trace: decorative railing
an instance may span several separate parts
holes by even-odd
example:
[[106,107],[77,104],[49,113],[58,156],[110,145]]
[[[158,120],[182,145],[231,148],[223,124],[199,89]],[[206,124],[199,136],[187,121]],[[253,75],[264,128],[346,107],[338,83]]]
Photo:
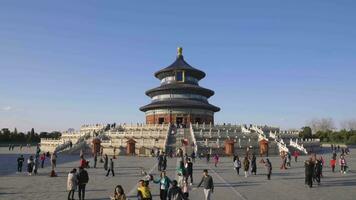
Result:
[[197,153],[198,151],[198,146],[194,132],[192,123],[190,123],[189,127],[190,125],[190,132],[192,139],[192,140],[194,144],[194,152]]
[[306,148],[305,148],[303,144],[299,144],[299,143],[297,138],[294,142],[291,138],[290,141],[290,146],[297,148],[297,149],[306,154],[308,154],[308,152]]

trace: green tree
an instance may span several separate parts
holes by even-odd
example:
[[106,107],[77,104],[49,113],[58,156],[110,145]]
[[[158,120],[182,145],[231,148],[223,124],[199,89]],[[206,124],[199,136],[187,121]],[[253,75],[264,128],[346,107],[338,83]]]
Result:
[[299,133],[299,137],[303,138],[304,139],[306,138],[310,138],[314,137],[312,135],[312,129],[310,127],[306,126],[307,127],[303,127],[301,132]]

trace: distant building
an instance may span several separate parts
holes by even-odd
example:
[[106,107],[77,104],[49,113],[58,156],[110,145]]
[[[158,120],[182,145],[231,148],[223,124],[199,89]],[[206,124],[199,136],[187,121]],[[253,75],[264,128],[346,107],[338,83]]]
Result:
[[214,123],[214,113],[219,111],[220,108],[210,104],[209,105],[208,98],[214,95],[214,91],[199,86],[199,81],[204,78],[206,74],[202,71],[190,66],[184,59],[182,53],[182,48],[178,48],[178,54],[176,60],[169,66],[160,70],[153,75],[161,81],[161,86],[146,91],[147,96],[151,97],[152,101],[151,103],[140,108],[141,111],[145,112],[147,124],[163,124],[172,123],[179,124],[200,123],[198,124],[207,123]]

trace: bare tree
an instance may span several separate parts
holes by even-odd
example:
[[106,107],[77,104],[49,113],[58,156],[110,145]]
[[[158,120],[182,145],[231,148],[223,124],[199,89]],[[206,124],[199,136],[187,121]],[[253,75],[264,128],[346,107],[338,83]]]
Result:
[[319,131],[324,131],[333,130],[335,129],[335,125],[333,119],[331,118],[326,118],[316,119],[317,118],[310,120],[308,124],[311,128],[314,134]]
[[340,121],[340,125],[341,129],[350,130],[356,130],[356,119],[351,119],[349,120],[345,120],[341,122]]

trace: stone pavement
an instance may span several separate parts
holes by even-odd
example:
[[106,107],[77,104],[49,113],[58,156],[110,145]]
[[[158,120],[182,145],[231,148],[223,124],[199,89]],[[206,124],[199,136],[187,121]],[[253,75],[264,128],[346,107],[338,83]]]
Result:
[[[238,177],[232,166],[232,158],[222,158],[222,161],[216,169],[212,163],[206,164],[205,160],[198,160],[194,165],[194,180],[193,189],[190,193],[191,199],[203,199],[203,193],[202,188],[197,189],[195,186],[200,181],[203,169],[207,168],[213,177],[215,185],[215,191],[211,199],[239,200],[254,199],[321,199],[325,200],[330,199],[355,199],[356,193],[356,175],[355,171],[356,163],[356,149],[351,149],[352,154],[346,158],[351,169],[348,174],[332,173],[328,166],[330,155],[323,155],[326,161],[326,165],[324,168],[324,177],[320,186],[316,186],[312,188],[305,187],[304,182],[304,174],[303,161],[307,158],[306,156],[300,157],[299,162],[292,162],[292,168],[284,171],[279,170],[280,159],[277,157],[271,157],[273,168],[272,180],[268,181],[265,175],[266,171],[262,165],[258,164],[257,175],[244,178],[242,170]],[[74,167],[79,165],[78,156],[59,156],[57,171],[60,177],[52,178],[48,177],[50,169],[49,164],[43,169],[39,169],[39,175],[35,176],[28,176],[24,173],[13,173],[16,169],[16,164],[17,152],[9,152],[4,148],[0,148],[0,199],[29,199],[33,200],[42,199],[67,199],[67,194],[66,187],[67,173]],[[98,168],[94,169],[92,168],[88,169],[90,180],[87,188],[86,199],[91,200],[108,199],[117,184],[122,185],[129,199],[135,199],[137,181],[142,178],[141,171],[141,166],[147,171],[152,171],[154,176],[158,177],[156,158],[138,157],[119,157],[115,162],[116,177],[105,177],[105,172],[102,163],[98,163]],[[168,159],[167,175],[173,179],[175,178],[175,171],[177,164],[177,159]],[[153,199],[159,199],[159,186],[151,182],[150,185],[153,195]]]

